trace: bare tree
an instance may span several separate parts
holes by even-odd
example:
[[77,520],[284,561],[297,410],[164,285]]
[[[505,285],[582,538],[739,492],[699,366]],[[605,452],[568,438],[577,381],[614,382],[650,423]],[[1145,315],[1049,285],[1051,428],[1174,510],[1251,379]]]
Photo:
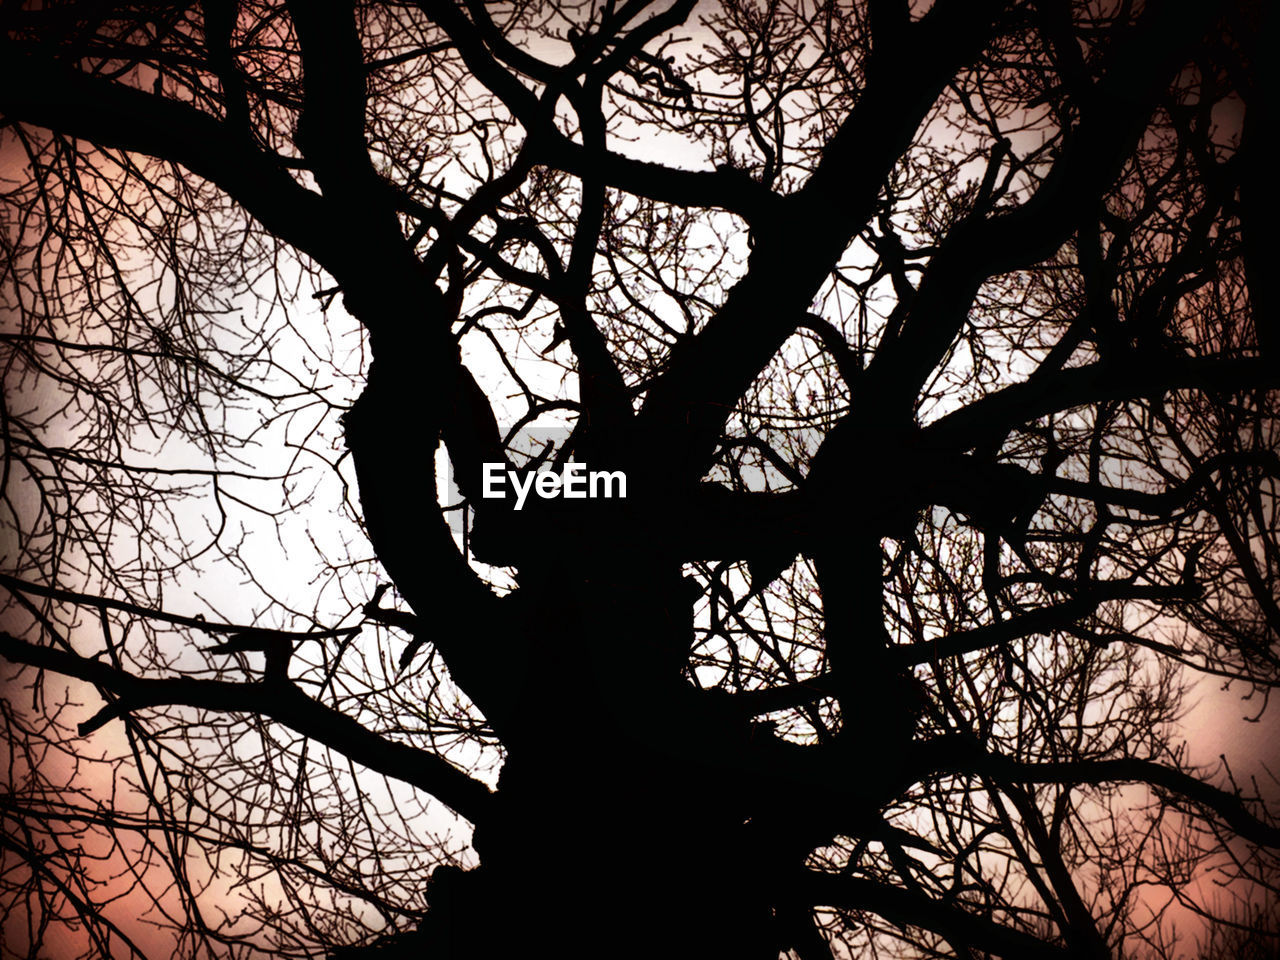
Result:
[[1193,684],[1206,677],[1265,700],[1280,681],[1277,337],[1256,213],[1264,196],[1261,4],[735,0],[115,3],[0,3],[4,274],[0,321],[6,787],[0,795],[4,951],[15,956],[765,957],[1176,957],[1198,938],[1207,952],[1276,951],[1276,786],[1190,762],[1184,720]]

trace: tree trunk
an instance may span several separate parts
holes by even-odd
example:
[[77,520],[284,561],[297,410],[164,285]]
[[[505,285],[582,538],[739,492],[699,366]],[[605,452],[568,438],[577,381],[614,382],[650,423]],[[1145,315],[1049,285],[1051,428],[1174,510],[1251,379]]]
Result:
[[749,723],[701,706],[679,674],[675,653],[687,654],[691,624],[689,594],[676,569],[654,575],[653,566],[616,556],[612,568],[583,563],[583,546],[572,546],[540,571],[536,584],[523,577],[517,619],[528,655],[526,676],[501,731],[508,752],[492,817],[477,826],[475,844],[482,866],[469,874],[443,874],[434,879],[428,897],[433,916],[422,932],[445,957],[518,956],[521,950],[562,952],[564,956],[777,958],[762,858],[750,838],[751,790],[745,788]]

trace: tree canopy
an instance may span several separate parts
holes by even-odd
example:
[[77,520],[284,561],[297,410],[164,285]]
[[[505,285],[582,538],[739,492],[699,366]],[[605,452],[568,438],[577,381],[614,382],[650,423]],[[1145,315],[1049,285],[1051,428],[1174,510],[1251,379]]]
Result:
[[[0,802],[0,904],[5,955],[39,957],[733,957],[1272,957],[1280,944],[1280,788],[1257,755],[1205,764],[1189,714],[1200,691],[1225,686],[1261,723],[1280,676],[1280,337],[1261,251],[1264,9],[1254,1],[900,0],[205,0],[191,3],[51,0],[0,4],[0,530],[0,663],[7,742]],[[598,471],[579,498],[545,477]]]

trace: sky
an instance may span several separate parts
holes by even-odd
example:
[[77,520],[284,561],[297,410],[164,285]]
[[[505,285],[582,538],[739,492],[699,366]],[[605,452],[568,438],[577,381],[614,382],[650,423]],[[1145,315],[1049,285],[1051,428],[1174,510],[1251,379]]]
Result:
[[[270,405],[271,424],[261,427],[256,446],[246,452],[258,474],[271,477],[312,456],[315,462],[304,468],[300,488],[243,481],[226,489],[243,503],[223,502],[234,537],[243,534],[242,556],[260,582],[255,586],[195,566],[196,576],[166,584],[165,605],[184,613],[226,613],[231,619],[244,620],[261,610],[295,625],[349,615],[380,579],[347,502],[354,479],[348,463],[342,463],[339,413],[358,387],[364,358],[359,333],[337,303],[325,311],[303,294],[280,313],[253,316],[260,307],[243,298],[240,309],[248,320],[277,325],[276,360],[282,368],[310,367],[331,376],[332,383],[314,383],[312,394],[295,404]],[[1280,797],[1272,772],[1280,772],[1280,723],[1274,706],[1256,723],[1257,697],[1248,700],[1242,686],[1210,678],[1199,681],[1182,729],[1193,761],[1211,766],[1224,754],[1238,780],[1255,777],[1266,795]],[[618,142],[619,150],[687,167],[714,165],[705,148],[682,138],[666,137],[659,141]],[[369,677],[388,677],[397,652],[384,634],[368,630],[352,653]],[[155,466],[206,467],[198,450],[166,437],[159,445],[143,443]],[[175,520],[202,537],[212,518],[213,494],[207,483]],[[506,378],[500,363],[481,344],[468,344],[467,360],[483,385],[497,388]],[[90,736],[83,748],[109,755],[121,753],[127,746],[117,722]],[[313,507],[307,526],[264,521],[262,511],[307,502]],[[434,809],[431,830],[449,834],[444,842],[459,851],[466,840],[466,827]],[[69,686],[69,722],[74,723],[98,707],[92,692]],[[6,178],[13,176],[22,160],[12,139],[6,139],[0,165]],[[963,149],[966,145],[949,136],[942,116],[930,135],[941,149]],[[494,756],[471,754],[463,762],[477,765],[491,781],[497,768]],[[259,410],[229,411],[232,430],[246,430]],[[285,263],[285,288],[306,283],[297,264]],[[548,394],[556,391],[559,368],[548,365],[542,368]],[[35,406],[50,401],[47,383],[23,398]],[[393,788],[377,785],[371,789],[390,807],[398,801]],[[79,626],[86,644],[96,642],[95,626],[88,617]],[[215,887],[209,897],[227,908],[234,898]],[[348,562],[359,573],[344,583],[340,570]],[[533,50],[551,58],[553,44],[541,43]],[[263,383],[284,390],[286,381],[269,377]],[[138,934],[164,949],[158,934]],[[133,901],[124,900],[118,915],[128,916]],[[201,871],[202,858],[195,856],[195,871]],[[312,400],[323,395],[332,407]],[[105,779],[90,787],[105,790]]]

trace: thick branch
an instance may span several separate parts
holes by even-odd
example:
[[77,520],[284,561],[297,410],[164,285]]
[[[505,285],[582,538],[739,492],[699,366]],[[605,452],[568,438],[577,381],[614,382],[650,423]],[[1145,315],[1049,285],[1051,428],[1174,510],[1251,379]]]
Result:
[[1215,11],[1209,4],[1191,14],[1175,3],[1155,5],[1142,18],[1126,45],[1114,52],[1109,68],[1078,128],[1067,139],[1061,156],[1032,198],[1014,211],[987,219],[984,210],[955,227],[932,262],[916,294],[900,336],[882,347],[866,372],[878,394],[904,415],[921,385],[946,352],[964,322],[980,285],[988,277],[1030,265],[1051,255],[1068,238],[1082,210],[1097,202],[1121,171],[1159,98]]
[[319,631],[292,631],[276,630],[257,626],[211,622],[199,616],[178,615],[132,603],[34,583],[0,573],[0,585],[11,591],[104,610],[118,611],[153,621],[194,628],[213,635],[254,633],[267,634],[280,639],[296,642],[351,636],[359,631],[359,626]]
[[39,646],[0,632],[0,655],[12,662],[46,669],[91,683],[118,697],[79,728],[84,736],[114,718],[146,707],[178,705],[207,710],[262,715],[333,749],[368,768],[428,792],[465,818],[477,823],[485,814],[491,795],[489,789],[437,755],[383,738],[345,715],[305,696],[297,687],[286,681],[233,682],[182,677],[157,679],[139,678],[108,664],[49,647]]
[[916,762],[931,775],[949,774],[980,775],[1018,783],[1053,783],[1066,785],[1140,783],[1168,791],[1217,815],[1240,836],[1261,846],[1280,848],[1280,827],[1259,819],[1251,813],[1241,797],[1216,788],[1190,775],[1152,761],[1134,758],[1036,763],[1024,763],[986,752],[971,740],[957,737],[944,737],[918,746]]
[[966,942],[975,947],[1003,957],[1038,958],[1065,960],[1067,952],[1027,933],[1001,925],[958,908],[900,888],[892,887],[867,879],[805,870],[794,879],[796,893],[814,905],[872,912],[897,925],[923,927],[947,938]]
[[649,393],[641,418],[645,439],[659,451],[683,443],[667,457],[676,471],[695,478],[703,473],[727,415],[739,397],[805,317],[810,300],[848,244],[872,215],[883,183],[946,83],[984,44],[999,3],[963,4],[937,3],[931,13],[904,38],[904,47],[882,51],[872,80],[824,152],[823,159],[805,187],[785,201],[784,219],[758,232],[748,271],[701,334],[681,346]]
[[1251,389],[1280,387],[1280,366],[1257,359],[1192,358],[1172,355],[1158,359],[1150,358],[1142,364],[1099,363],[1063,370],[1053,375],[1012,385],[974,402],[924,428],[921,441],[934,449],[963,450],[994,442],[998,444],[1013,427],[1052,413],[1094,403],[1154,396],[1180,389],[1232,392]]
[[[890,646],[884,656],[895,669],[908,669],[912,666],[1002,645],[1022,637],[1063,629],[1093,610],[1103,599],[1082,596],[1007,620],[953,633],[931,640]],[[829,672],[784,686],[743,692],[734,696],[734,704],[751,716],[797,707],[833,694],[840,686],[839,678]]]
[[107,148],[123,149],[173,162],[218,185],[276,236],[328,265],[341,250],[326,216],[321,198],[298,184],[274,156],[258,148],[243,129],[234,128],[189,106],[81,72],[65,64],[28,53],[9,41],[0,40],[0,112],[7,120],[28,123]]

